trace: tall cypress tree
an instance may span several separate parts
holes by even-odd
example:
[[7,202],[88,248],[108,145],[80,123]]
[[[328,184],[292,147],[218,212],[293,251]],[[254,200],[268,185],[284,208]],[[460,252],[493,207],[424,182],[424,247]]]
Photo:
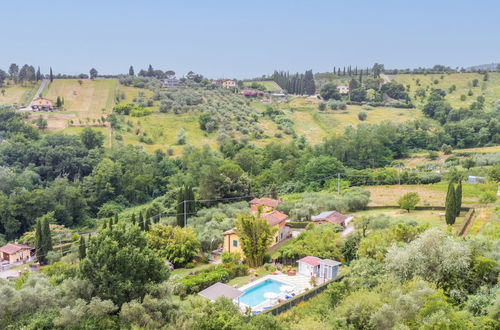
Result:
[[142,212],[139,212],[139,218],[138,220],[140,229],[143,231],[144,231],[145,227],[144,228],[145,223],[144,225],[144,221],[143,217]]
[[113,229],[113,220],[111,217],[109,220],[109,224],[108,222],[109,226],[109,230],[112,231]]
[[118,214],[115,214],[114,219],[114,224],[118,224],[119,221]]
[[50,69],[50,73],[49,74],[50,82],[53,82],[53,74],[51,66]]
[[[184,203],[185,198],[184,187],[181,187],[178,193],[177,198],[177,209],[176,207],[177,213],[177,225],[181,227],[184,227]],[[186,207],[187,209],[187,204]]]
[[131,221],[134,226],[136,223],[136,217],[134,212],[132,215]]
[[43,242],[44,242],[42,228],[42,219],[37,219],[36,225],[35,238],[35,249],[37,258],[39,263],[42,264],[46,264],[46,251],[44,251],[44,247]]
[[460,179],[457,186],[457,187],[455,191],[456,205],[456,216],[459,216],[460,214],[462,202],[462,184]]
[[148,217],[145,221],[144,229],[145,231],[149,231],[150,230],[151,222],[150,224],[150,220]]
[[445,214],[445,218],[446,222],[448,225],[452,225],[455,223],[456,215],[456,200],[455,191],[453,183],[454,182],[450,182],[448,188],[448,192],[447,192],[445,208],[446,208]]
[[79,251],[79,259],[81,260],[85,258],[86,256],[86,245],[85,238],[82,236],[80,236]]

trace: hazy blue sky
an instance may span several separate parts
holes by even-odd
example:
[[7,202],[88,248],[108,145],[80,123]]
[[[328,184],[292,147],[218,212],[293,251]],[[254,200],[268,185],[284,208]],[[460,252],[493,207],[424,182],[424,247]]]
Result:
[[151,63],[155,68],[175,70],[180,76],[191,70],[210,77],[253,77],[271,73],[275,69],[302,71],[311,68],[316,72],[331,71],[334,66],[350,65],[364,67],[380,62],[389,68],[402,68],[445,64],[453,67],[489,63],[500,60],[500,1],[432,0],[405,1],[367,0],[319,1],[272,1],[216,1],[105,0],[25,1],[2,1],[1,9],[0,68],[6,70],[11,62],[39,65],[45,73],[51,65],[56,73],[73,73],[87,72],[93,66],[101,73],[126,72],[131,64],[137,70]]

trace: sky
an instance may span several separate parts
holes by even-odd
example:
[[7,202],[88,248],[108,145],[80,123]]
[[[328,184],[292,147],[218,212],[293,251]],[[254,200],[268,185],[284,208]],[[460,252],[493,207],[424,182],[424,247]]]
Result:
[[151,64],[155,69],[174,70],[180,77],[191,70],[211,78],[250,78],[271,74],[275,70],[302,72],[311,68],[314,72],[332,71],[334,66],[370,67],[376,62],[384,64],[386,68],[430,67],[436,64],[463,67],[500,61],[500,1],[428,0],[409,1],[367,0],[307,0],[227,1],[217,0],[193,1],[143,0],[139,1],[121,0],[47,0],[3,1],[0,12],[0,21],[3,28],[0,37],[0,68],[7,70],[10,63],[38,65],[45,74],[52,67],[55,73],[77,74],[86,73],[94,66],[101,74],[126,73],[132,64],[137,72]]

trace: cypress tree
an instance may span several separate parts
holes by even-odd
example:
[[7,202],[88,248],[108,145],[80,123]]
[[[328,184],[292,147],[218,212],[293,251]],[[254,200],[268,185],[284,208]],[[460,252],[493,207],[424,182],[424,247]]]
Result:
[[79,250],[79,259],[81,260],[85,258],[86,256],[86,244],[85,240],[83,236],[80,237]]
[[35,237],[35,241],[36,255],[39,263],[41,264],[45,264],[46,262],[46,253],[44,250],[43,241],[42,223],[41,225],[42,220],[38,218],[36,225]]
[[114,224],[118,224],[119,221],[118,214],[115,214],[114,219]]
[[52,243],[50,225],[49,220],[46,216],[43,221],[42,228],[42,235],[44,243],[44,249],[47,251],[45,252],[51,251],[53,247]]
[[142,212],[139,212],[139,220],[138,218],[139,225],[141,230],[144,231],[145,227],[144,220],[142,214]]
[[456,200],[455,191],[454,187],[453,182],[450,182],[448,188],[448,192],[447,192],[445,208],[446,209],[445,214],[445,218],[446,222],[448,225],[452,225],[455,223],[456,215]]
[[145,220],[144,230],[147,231],[151,230],[150,229],[151,223],[150,224],[150,220],[149,218]]
[[53,74],[51,66],[50,68],[50,72],[49,76],[50,78],[50,82],[53,82]]
[[363,71],[361,70],[360,69],[359,80],[360,84],[362,84]]
[[134,212],[132,215],[131,221],[134,226],[136,223],[136,217]]
[[181,227],[184,227],[184,199],[185,201],[184,195],[185,195],[184,191],[184,187],[181,187],[178,193],[177,204],[178,202],[177,209],[177,225]]
[[456,205],[456,216],[459,216],[460,214],[462,202],[462,187],[461,180],[459,180],[457,187],[455,191]]

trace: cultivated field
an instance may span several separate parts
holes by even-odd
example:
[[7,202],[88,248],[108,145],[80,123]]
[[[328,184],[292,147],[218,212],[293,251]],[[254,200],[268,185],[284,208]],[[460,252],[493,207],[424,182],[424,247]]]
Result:
[[[467,107],[476,100],[477,96],[483,95],[486,99],[486,105],[489,106],[495,101],[500,99],[500,73],[496,72],[488,72],[489,77],[488,81],[483,81],[484,74],[472,73],[426,74],[403,74],[389,76],[393,80],[410,87],[409,92],[410,96],[415,100],[414,103],[418,106],[423,106],[424,102],[419,98],[415,99],[415,93],[418,88],[424,88],[428,94],[432,88],[437,88],[442,89],[447,92],[446,98],[454,108]],[[448,90],[452,85],[456,85],[456,90],[450,94]],[[478,79],[478,86],[473,88],[473,80]],[[465,101],[461,100],[461,95],[465,95]],[[470,90],[473,94],[471,97],[468,94]],[[417,80],[420,85],[417,85]]]

